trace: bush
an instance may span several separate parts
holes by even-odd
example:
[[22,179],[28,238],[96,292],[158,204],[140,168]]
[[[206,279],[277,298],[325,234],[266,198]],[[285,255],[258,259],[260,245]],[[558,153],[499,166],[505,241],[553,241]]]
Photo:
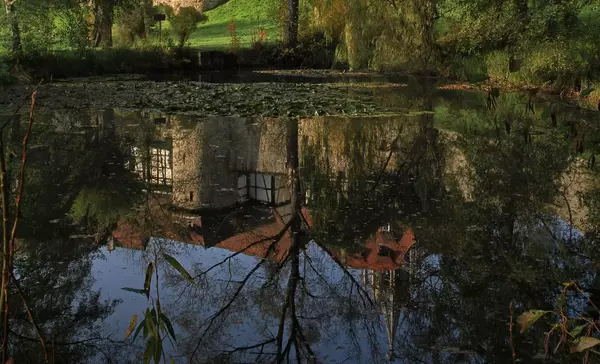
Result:
[[173,31],[178,38],[178,47],[182,49],[191,35],[197,28],[199,22],[203,22],[207,20],[207,17],[196,9],[192,7],[181,7],[177,13],[173,9],[169,8],[168,17],[170,23]]
[[118,44],[130,46],[134,44],[136,40],[145,40],[148,34],[147,34],[153,22],[152,15],[155,11],[150,2],[145,1],[134,5],[123,8],[117,13],[117,26],[116,28]]
[[78,6],[62,11],[57,14],[56,21],[57,25],[56,30],[57,34],[57,38],[63,40],[63,45],[68,48],[80,51],[83,51],[87,49],[91,46],[89,35],[91,31],[91,24],[87,21],[91,16],[91,10],[85,6]]
[[449,63],[443,67],[442,74],[446,77],[460,81],[473,82],[480,82],[487,79],[489,70],[483,57],[475,55],[470,57],[468,56],[457,55],[450,58]]
[[[25,72],[29,73],[35,78],[42,78],[49,79],[51,75],[55,78],[80,77],[86,77],[96,75],[135,73],[142,73],[149,74],[175,72],[179,71],[184,72],[198,70],[198,61],[196,53],[183,50],[174,53],[158,47],[141,49],[117,48],[102,50],[91,49],[83,52],[75,51],[66,51],[43,53],[25,53],[18,62]],[[8,60],[7,65],[16,65],[16,60]]]

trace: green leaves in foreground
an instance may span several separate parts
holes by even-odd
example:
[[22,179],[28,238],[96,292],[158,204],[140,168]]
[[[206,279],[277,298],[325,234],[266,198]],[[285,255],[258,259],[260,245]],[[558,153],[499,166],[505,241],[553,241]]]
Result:
[[600,340],[596,338],[592,337],[584,336],[586,337],[581,337],[574,342],[570,349],[570,353],[582,352],[600,344]]
[[163,254],[164,259],[183,276],[187,281],[193,285],[195,285],[195,282],[193,278],[177,260],[173,257],[167,254]]
[[520,315],[517,319],[517,323],[520,328],[520,333],[523,333],[525,331],[545,314],[552,312],[553,311],[535,310],[530,310]]
[[[158,284],[156,288],[156,297],[150,297],[152,278],[155,271],[157,262],[155,261],[148,264],[145,275],[144,284],[144,289],[140,289],[125,287],[121,289],[146,296],[151,306],[147,308],[144,314],[144,319],[137,325],[138,315],[136,313],[131,319],[125,334],[126,341],[138,325],[131,341],[135,341],[139,334],[143,331],[143,337],[146,342],[144,353],[144,364],[152,362],[157,363],[161,362],[161,355],[166,361],[163,348],[163,341],[168,335],[173,341],[177,341],[174,328],[168,317],[162,312],[159,297]],[[173,257],[167,254],[163,254],[163,258],[189,282],[195,284],[193,278],[185,268]]]
[[143,289],[139,289],[127,287],[124,287],[120,289],[127,291],[140,294],[142,295],[146,295],[146,291]]
[[128,327],[126,331],[125,337],[124,340],[127,340],[133,331],[135,329],[138,317],[138,314],[135,314],[131,319]]
[[144,284],[144,288],[147,299],[148,297],[149,299],[152,276],[154,267],[152,262],[150,262],[147,268],[146,273]]

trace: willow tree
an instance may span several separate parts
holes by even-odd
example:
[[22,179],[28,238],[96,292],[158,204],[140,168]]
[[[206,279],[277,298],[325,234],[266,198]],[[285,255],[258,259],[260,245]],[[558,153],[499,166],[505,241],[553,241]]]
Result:
[[435,38],[434,25],[436,17],[436,0],[381,0],[377,1],[361,0],[315,0],[313,12],[310,22],[313,30],[326,33],[328,38],[339,44],[336,54],[336,60],[346,64],[353,69],[369,67],[380,69],[391,69],[398,68],[415,70],[432,69],[435,62]]

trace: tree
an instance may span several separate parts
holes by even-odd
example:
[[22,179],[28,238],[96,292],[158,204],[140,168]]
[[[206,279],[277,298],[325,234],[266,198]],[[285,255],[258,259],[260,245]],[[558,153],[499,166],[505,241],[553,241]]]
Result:
[[18,17],[15,7],[15,0],[5,0],[4,4],[7,18],[10,24],[11,34],[11,49],[13,53],[20,53],[22,49],[22,44],[19,24]]
[[299,0],[287,0],[287,18],[284,35],[285,42],[288,47],[293,47],[297,44],[298,40],[298,29],[299,7]]
[[169,21],[175,34],[178,36],[178,46],[181,51],[185,45],[185,44],[191,35],[197,28],[198,23],[206,20],[208,18],[194,7],[181,7],[183,8],[176,9],[168,8]]
[[93,35],[93,43],[96,48],[101,46],[104,48],[112,47],[112,29],[114,18],[115,0],[94,0],[93,9],[94,18]]

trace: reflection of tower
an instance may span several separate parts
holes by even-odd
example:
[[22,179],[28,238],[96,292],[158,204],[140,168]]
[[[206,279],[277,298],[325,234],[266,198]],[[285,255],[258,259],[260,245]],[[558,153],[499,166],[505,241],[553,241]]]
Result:
[[153,190],[158,190],[162,189],[168,191],[172,185],[172,165],[173,165],[170,139],[162,142],[156,142],[146,148],[133,147],[134,164],[133,168],[135,172],[141,179],[149,184]]
[[265,120],[258,120],[246,118],[220,117],[210,117],[197,123],[193,129],[174,128],[173,137],[173,202],[175,206],[186,209],[217,208],[227,208],[246,198],[254,198],[252,193],[256,194],[255,198],[263,196],[266,201],[274,200],[283,181],[279,176],[285,174],[285,139],[281,133],[285,129],[281,122],[275,123]]
[[380,307],[383,313],[385,325],[388,337],[388,348],[389,346],[388,358],[392,360],[395,356],[394,347],[394,342],[401,312],[404,307],[406,307],[410,299],[410,276],[409,272],[401,268],[395,270],[381,271],[362,270],[363,285],[372,287],[374,299]]

